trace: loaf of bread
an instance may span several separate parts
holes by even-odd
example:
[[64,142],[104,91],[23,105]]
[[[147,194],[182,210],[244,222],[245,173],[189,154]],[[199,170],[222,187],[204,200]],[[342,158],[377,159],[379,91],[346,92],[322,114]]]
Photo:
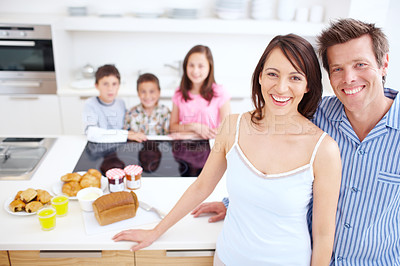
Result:
[[102,226],[110,224],[116,222],[134,217],[139,206],[139,203],[136,194],[133,192],[122,191],[120,192],[116,192],[105,195],[98,198],[93,202],[93,206],[94,214],[99,224]]

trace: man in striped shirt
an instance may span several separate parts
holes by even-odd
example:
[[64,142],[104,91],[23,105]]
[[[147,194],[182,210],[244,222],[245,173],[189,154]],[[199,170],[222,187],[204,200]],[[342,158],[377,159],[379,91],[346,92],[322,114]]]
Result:
[[[331,265],[400,265],[400,125],[400,98],[396,97],[398,92],[384,87],[388,64],[388,40],[382,31],[374,25],[351,19],[342,19],[333,23],[318,36],[319,52],[324,67],[328,72],[331,85],[336,96],[324,97],[314,117],[313,122],[335,139],[340,147],[343,167],[342,180],[337,211],[335,241]],[[222,203],[210,203],[201,205],[192,212],[196,216],[206,212],[216,212],[216,216],[210,218],[210,223],[224,218],[226,210]],[[229,203],[227,199],[223,200],[225,207]]]
[[343,163],[342,180],[338,205],[334,250],[331,265],[400,265],[400,147],[400,101],[396,91],[384,88],[388,65],[388,40],[382,31],[374,25],[351,19],[343,19],[331,24],[329,28],[323,31],[318,38],[319,52],[324,67],[328,72],[331,85],[336,97],[324,97],[313,122],[338,142]]

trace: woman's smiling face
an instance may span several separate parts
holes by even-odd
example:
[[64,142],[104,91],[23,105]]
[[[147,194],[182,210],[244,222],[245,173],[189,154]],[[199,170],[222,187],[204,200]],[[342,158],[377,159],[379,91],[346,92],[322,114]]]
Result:
[[290,115],[288,114],[299,115],[298,106],[304,95],[308,91],[306,78],[304,73],[298,71],[284,55],[280,48],[274,48],[268,56],[261,73],[260,72],[259,80],[263,97],[265,101],[265,108],[266,114],[283,115]]

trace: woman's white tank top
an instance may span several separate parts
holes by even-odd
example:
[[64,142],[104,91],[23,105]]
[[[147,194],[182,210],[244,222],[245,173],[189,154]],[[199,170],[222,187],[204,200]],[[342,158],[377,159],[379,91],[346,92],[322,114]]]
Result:
[[306,217],[312,195],[312,189],[314,177],[313,170],[313,162],[319,146],[326,134],[325,131],[320,137],[313,151],[310,162],[303,166],[285,173],[266,175],[259,171],[246,157],[238,144],[239,128],[241,115],[239,115],[236,128],[235,142],[226,156],[227,162],[226,179],[229,198],[229,205],[223,227],[217,241],[217,248],[220,259],[227,265],[253,266],[260,265],[283,265],[287,266],[294,265],[310,265],[311,257],[311,244]]

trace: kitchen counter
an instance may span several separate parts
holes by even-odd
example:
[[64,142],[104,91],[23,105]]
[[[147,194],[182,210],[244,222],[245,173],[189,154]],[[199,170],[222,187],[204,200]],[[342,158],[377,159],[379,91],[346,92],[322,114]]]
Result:
[[[4,210],[4,203],[9,197],[13,197],[18,191],[31,187],[36,189],[40,188],[52,192],[52,185],[58,181],[62,175],[72,171],[83,150],[86,143],[85,136],[60,136],[30,181],[0,181],[0,199],[2,206],[0,213],[0,250],[127,250],[132,246],[132,242],[115,242],[111,240],[112,236],[121,230],[112,231],[93,235],[86,234],[82,213],[78,201],[70,200],[68,216],[57,218],[55,230],[42,232],[36,215],[24,216],[11,215]],[[215,243],[222,226],[223,222],[208,223],[208,216],[194,218],[189,214],[151,245],[147,250],[179,250],[202,249],[215,249]],[[136,191],[139,199],[157,207],[164,212],[168,212],[195,178],[142,178],[142,187]],[[207,201],[221,200],[226,194],[224,177]],[[152,228],[156,223],[138,226],[137,228]]]

